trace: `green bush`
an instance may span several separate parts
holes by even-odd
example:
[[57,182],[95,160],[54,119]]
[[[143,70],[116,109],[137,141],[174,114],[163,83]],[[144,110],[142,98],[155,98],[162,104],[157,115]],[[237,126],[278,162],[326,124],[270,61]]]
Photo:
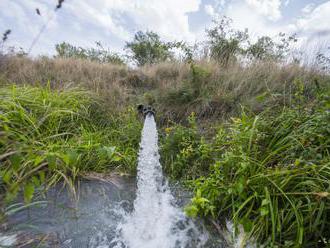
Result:
[[128,172],[134,172],[136,164],[136,152],[139,142],[141,125],[132,110],[122,113],[109,112],[105,103],[88,91],[76,89],[70,89],[62,91],[53,91],[48,88],[28,87],[13,87],[0,88],[0,158],[1,164],[0,171],[2,188],[8,200],[13,199],[21,188],[23,189],[26,202],[31,200],[36,188],[48,187],[61,180],[66,181],[74,193],[74,179],[83,173],[90,171],[103,171],[115,169]]
[[185,127],[181,125],[176,125],[169,128],[165,128],[166,137],[162,141],[161,151],[163,166],[165,171],[171,178],[178,179],[182,178],[187,179],[191,179],[199,177],[209,171],[209,167],[213,162],[215,158],[213,156],[214,154],[213,149],[198,132],[198,131],[194,114],[192,113],[188,120],[189,122],[189,126]]
[[325,93],[318,102],[312,106],[284,108],[279,114],[275,109],[256,116],[248,115],[243,113],[241,118],[234,119],[227,129],[220,128],[217,135],[213,141],[213,148],[218,154],[217,159],[208,175],[196,179],[192,184],[196,193],[191,203],[186,209],[188,214],[192,215],[211,216],[216,220],[223,221],[227,218],[233,221],[236,227],[242,225],[245,231],[260,242],[273,246],[288,247],[316,247],[319,243],[329,242],[330,218],[330,128],[329,95]]

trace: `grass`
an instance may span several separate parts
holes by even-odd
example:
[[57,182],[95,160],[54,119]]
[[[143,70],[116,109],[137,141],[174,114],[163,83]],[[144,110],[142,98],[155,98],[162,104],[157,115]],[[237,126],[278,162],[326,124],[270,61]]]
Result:
[[157,118],[160,136],[162,165],[167,175],[173,179],[186,182],[196,193],[187,209],[187,214],[209,218],[221,225],[228,219],[233,220],[236,231],[243,230],[260,243],[270,247],[315,247],[329,242],[330,217],[330,158],[329,75],[312,68],[303,67],[296,64],[280,65],[272,61],[255,62],[245,66],[235,63],[224,66],[212,61],[198,61],[193,64],[179,63],[164,63],[133,69],[123,66],[97,63],[85,60],[40,58],[32,60],[26,57],[6,56],[0,58],[0,168],[2,197],[11,200],[20,190],[24,192],[26,202],[31,201],[36,189],[45,189],[61,181],[69,185],[73,193],[75,179],[87,172],[117,171],[135,173],[141,123],[132,107],[139,103],[152,104],[157,110]]
[[303,83],[306,90],[315,88],[315,82],[322,87],[329,83],[329,76],[314,69],[302,67],[296,64],[280,65],[271,61],[255,62],[247,66],[243,66],[237,63],[231,64],[226,67],[215,62],[200,61],[193,64],[174,62],[170,64],[164,63],[133,69],[123,66],[108,64],[101,64],[86,60],[57,58],[53,59],[43,57],[32,60],[25,57],[3,57],[0,61],[0,82],[7,84],[13,83],[20,84],[46,85],[48,81],[52,89],[62,89],[79,86],[92,91],[103,97],[111,108],[119,111],[138,103],[151,103],[161,114],[157,116],[160,125],[165,125],[169,121],[185,123],[191,112],[195,113],[198,122],[209,121],[222,121],[234,116],[238,116],[242,105],[256,112],[260,112],[268,106],[288,104],[291,94],[295,86],[294,82],[298,80]]
[[121,113],[111,113],[104,101],[89,91],[74,88],[63,91],[52,90],[48,87],[14,86],[0,88],[0,134],[1,186],[5,189],[7,201],[13,200],[21,188],[23,190],[25,201],[30,203],[36,188],[47,188],[62,180],[74,190],[74,182],[77,177],[88,171],[108,171],[135,172],[137,156],[136,152],[139,142],[141,124],[132,110],[128,110]]
[[195,190],[195,196],[186,210],[189,215],[194,216],[198,215],[211,218],[223,224],[227,218],[233,221],[237,231],[242,227],[250,236],[268,247],[316,247],[320,245],[325,246],[330,240],[329,232],[330,226],[330,108],[329,88],[317,92],[314,101],[307,100],[301,87],[297,87],[292,97],[292,104],[283,108],[273,108],[256,115],[243,111],[241,118],[233,118],[228,124],[217,128],[217,135],[207,143],[201,135],[196,135],[196,129],[193,124],[187,129],[179,125],[168,129],[168,133],[163,142],[163,154],[165,161],[171,160],[166,168],[170,174],[176,178],[194,179],[188,183]]

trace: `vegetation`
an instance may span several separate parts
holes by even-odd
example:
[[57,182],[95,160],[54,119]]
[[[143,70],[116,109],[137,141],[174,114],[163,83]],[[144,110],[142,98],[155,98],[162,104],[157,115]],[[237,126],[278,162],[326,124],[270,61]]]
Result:
[[[207,143],[202,135],[196,135],[197,130],[195,124],[190,120],[190,128],[176,126],[169,130],[163,145],[163,153],[166,161],[171,160],[166,168],[170,175],[181,178],[194,179],[189,184],[195,191],[195,196],[185,211],[192,216],[209,216],[221,223],[226,219],[233,220],[237,228],[242,225],[247,233],[260,242],[271,246],[290,247],[315,247],[320,244],[326,244],[330,239],[329,233],[330,223],[329,214],[330,196],[330,114],[328,110],[330,105],[329,88],[322,90],[315,88],[314,92],[306,92],[301,83],[297,80],[291,105],[281,108],[265,110],[257,116],[243,111],[240,118],[232,118],[231,122],[226,125],[216,128],[216,136]],[[306,101],[306,94],[315,94],[315,99]]]
[[100,64],[92,61],[60,58],[53,59],[41,58],[34,60],[24,57],[4,57],[0,63],[0,81],[7,84],[13,82],[22,85],[28,83],[35,85],[44,85],[49,81],[51,88],[62,90],[77,85],[93,91],[105,98],[110,107],[121,111],[127,107],[146,101],[146,97],[152,103],[161,114],[157,116],[161,125],[166,125],[169,120],[181,123],[185,123],[191,112],[195,113],[198,122],[205,122],[209,121],[220,122],[229,118],[239,116],[241,105],[245,106],[252,111],[259,112],[268,106],[283,105],[291,101],[291,94],[296,77],[302,81],[307,92],[314,89],[316,82],[321,86],[328,84],[327,76],[313,69],[302,67],[294,63],[282,66],[272,61],[255,62],[245,66],[236,63],[228,66],[219,65],[218,63],[201,61],[193,64],[179,63],[165,63],[133,69],[123,66],[108,64]]
[[131,57],[133,61],[137,63],[138,66],[141,66],[153,64],[170,60],[173,60],[174,56],[170,49],[179,47],[180,43],[176,42],[167,42],[161,41],[159,35],[151,31],[144,32],[140,31],[135,34],[133,41],[126,43],[126,48],[129,49],[132,54]]
[[66,58],[87,59],[93,61],[95,61],[101,63],[109,63],[114,64],[123,65],[124,63],[123,59],[116,53],[114,53],[104,48],[100,42],[96,42],[96,48],[88,48],[76,47],[68,43],[64,42],[61,43],[56,45],[55,47],[57,54],[56,56],[62,58]]
[[105,171],[110,169],[126,172],[134,172],[136,165],[136,152],[139,142],[139,131],[141,125],[131,110],[121,114],[108,112],[106,104],[94,95],[85,90],[73,89],[62,91],[53,91],[48,87],[44,88],[27,86],[21,87],[12,86],[0,88],[0,133],[1,187],[5,187],[7,200],[13,199],[21,188],[23,189],[25,201],[29,202],[32,198],[36,188],[47,188],[62,180],[68,184],[74,193],[74,182],[77,176],[89,171]]
[[[165,42],[155,32],[137,32],[132,41],[126,43],[127,59],[139,67],[132,68],[125,64],[123,58],[97,43],[97,48],[81,48],[64,42],[56,46],[57,55],[53,58],[41,57],[34,59],[28,58],[26,53],[0,53],[0,196],[10,201],[22,190],[26,203],[31,201],[36,189],[46,189],[60,181],[65,182],[75,192],[74,182],[79,176],[91,171],[117,171],[134,173],[141,126],[133,108],[138,103],[150,103],[158,110],[157,119],[160,130],[162,166],[169,177],[186,183],[196,193],[186,210],[189,215],[208,218],[217,225],[222,225],[228,219],[233,221],[237,233],[242,229],[252,238],[268,247],[316,247],[330,242],[329,230],[330,226],[330,94],[329,57],[322,53],[316,54],[314,67],[303,65],[301,58],[295,55],[289,58],[290,46],[297,41],[295,37],[280,34],[276,37],[260,37],[252,43],[247,30],[234,30],[229,19],[225,18],[216,22],[207,32],[207,42],[191,47],[183,42]],[[174,49],[180,49],[185,59],[177,58]],[[2,49],[10,31],[3,35]]]
[[216,60],[225,65],[226,65],[230,62],[235,62],[241,57],[247,56],[246,57],[252,60],[268,60],[277,61],[285,59],[293,43],[297,42],[296,36],[288,36],[283,33],[279,33],[277,37],[272,38],[268,36],[259,37],[256,42],[252,42],[249,37],[249,34],[247,29],[243,31],[231,28],[232,20],[226,17],[213,22],[216,25],[207,31],[208,39],[208,44],[211,58]]

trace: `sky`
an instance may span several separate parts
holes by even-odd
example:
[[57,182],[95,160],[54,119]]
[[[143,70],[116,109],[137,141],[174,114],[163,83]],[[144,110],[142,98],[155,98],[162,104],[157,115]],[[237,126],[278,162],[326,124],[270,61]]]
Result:
[[[8,29],[13,30],[6,42],[6,46],[21,47],[27,51],[43,26],[48,23],[40,38],[31,51],[31,55],[53,55],[55,51],[55,44],[65,41],[77,46],[88,47],[94,46],[96,41],[100,41],[104,46],[122,54],[126,41],[131,40],[137,31],[155,31],[165,40],[185,41],[192,44],[206,39],[205,29],[210,28],[213,20],[222,16],[226,16],[232,19],[234,28],[243,29],[247,28],[252,37],[256,38],[263,35],[274,36],[280,32],[291,34],[296,33],[302,44],[319,42],[330,46],[330,0],[324,0],[65,0],[61,9],[55,12],[54,9],[57,4],[57,0],[0,0],[0,33],[4,33]],[[36,11],[37,7],[41,11],[39,16]]]

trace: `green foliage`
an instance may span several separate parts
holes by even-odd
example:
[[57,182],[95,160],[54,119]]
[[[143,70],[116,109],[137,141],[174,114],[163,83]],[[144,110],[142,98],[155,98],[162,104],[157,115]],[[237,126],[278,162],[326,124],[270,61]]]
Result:
[[274,45],[275,45],[273,40],[270,37],[266,36],[262,36],[264,37],[260,37],[256,42],[256,43],[250,45],[247,50],[247,53],[258,59],[263,59],[269,56],[272,57],[274,56],[274,52],[273,49]]
[[140,31],[135,34],[133,41],[129,42],[126,42],[126,48],[130,50],[132,56],[133,61],[137,63],[138,66],[148,65],[153,64],[173,59],[173,54],[170,50],[180,46],[180,43],[176,42],[166,42],[162,41],[157,33],[150,31],[144,32]]
[[249,37],[247,30],[243,31],[237,30],[232,29],[231,26],[232,20],[226,17],[218,21],[214,21],[215,26],[207,31],[208,38],[209,38],[208,42],[210,47],[210,56],[214,59],[225,65],[227,65],[232,59],[236,60],[236,56],[242,53],[243,49],[242,44],[247,41]]
[[122,58],[116,53],[110,51],[104,48],[100,42],[96,42],[96,48],[87,48],[77,47],[65,42],[63,42],[59,44],[56,44],[55,48],[57,53],[56,57],[67,58],[85,59],[98,62],[101,63],[108,63],[121,65],[125,64]]
[[195,178],[204,174],[209,170],[209,166],[214,160],[212,147],[199,135],[194,114],[189,117],[189,127],[185,127],[180,125],[176,125],[170,128],[165,128],[166,136],[162,142],[161,151],[164,169],[171,177],[177,179],[181,178],[190,179]]
[[246,56],[251,59],[263,60],[268,59],[277,60],[285,58],[293,43],[297,42],[296,36],[288,36],[282,32],[276,37],[272,38],[268,36],[261,36],[254,44],[250,41],[247,28],[243,31],[231,28],[232,20],[226,17],[214,21],[215,26],[207,30],[209,48],[210,50],[210,57],[224,65],[228,65],[229,62],[234,62],[238,60],[240,56],[242,57]]
[[201,66],[191,63],[190,66],[190,73],[189,77],[179,89],[173,89],[168,92],[165,96],[163,96],[165,102],[172,105],[185,104],[189,104],[203,100],[203,98],[207,98],[209,94],[208,81],[210,77],[211,73],[205,68]]
[[264,59],[268,59],[277,60],[284,59],[289,51],[293,43],[297,42],[297,40],[295,36],[288,36],[284,33],[280,33],[275,39],[270,38],[272,37],[267,36],[263,36],[261,37],[254,43],[249,42],[249,46],[246,49],[244,53],[246,54],[253,59],[264,60]]
[[219,127],[213,139],[206,142],[202,135],[198,132],[194,118],[190,118],[190,125],[186,127],[178,125],[165,129],[166,136],[162,141],[162,156],[166,172],[172,177],[177,178],[189,179],[188,183],[195,191],[195,196],[186,208],[186,212],[191,216],[197,216],[210,217],[220,222],[229,219],[233,221],[238,231],[241,225],[247,233],[260,242],[272,247],[315,247],[322,242],[329,242],[330,217],[330,114],[329,109],[330,103],[329,92],[326,88],[317,94],[313,102],[305,96],[306,92],[304,86],[300,80],[296,79],[293,83],[294,89],[291,105],[282,109],[273,108],[258,115],[248,114],[243,111],[240,118],[233,118],[229,124]]
[[46,188],[61,180],[65,181],[74,191],[74,182],[77,176],[89,171],[97,171],[116,170],[134,173],[136,165],[136,152],[139,142],[141,124],[137,119],[133,110],[129,110],[123,113],[109,112],[105,103],[89,92],[77,89],[70,89],[63,91],[53,91],[48,88],[22,87],[13,86],[12,88],[0,88],[0,155],[1,165],[0,169],[1,183],[5,190],[7,200],[13,199],[21,188],[24,193],[24,198],[27,203],[31,201],[36,190],[42,188]]
[[326,51],[322,52],[318,52],[316,55],[316,62],[318,66],[322,71],[329,72],[330,70],[330,58],[329,54],[330,48],[329,46],[327,49],[327,53]]
[[[227,130],[220,128],[214,141],[214,148],[217,152],[218,157],[209,174],[194,181],[193,186],[196,191],[196,195],[191,204],[187,209],[187,213],[194,215],[198,214],[204,216],[210,215],[219,220],[226,218],[232,219],[237,227],[241,224],[248,233],[262,242],[283,247],[300,246],[316,246],[320,240],[329,240],[330,215],[330,114],[324,107],[324,101],[318,106],[304,111],[295,108],[283,110],[279,115],[272,113],[264,113],[255,117],[243,114],[241,118],[234,119]],[[326,104],[330,104],[328,99]]]

